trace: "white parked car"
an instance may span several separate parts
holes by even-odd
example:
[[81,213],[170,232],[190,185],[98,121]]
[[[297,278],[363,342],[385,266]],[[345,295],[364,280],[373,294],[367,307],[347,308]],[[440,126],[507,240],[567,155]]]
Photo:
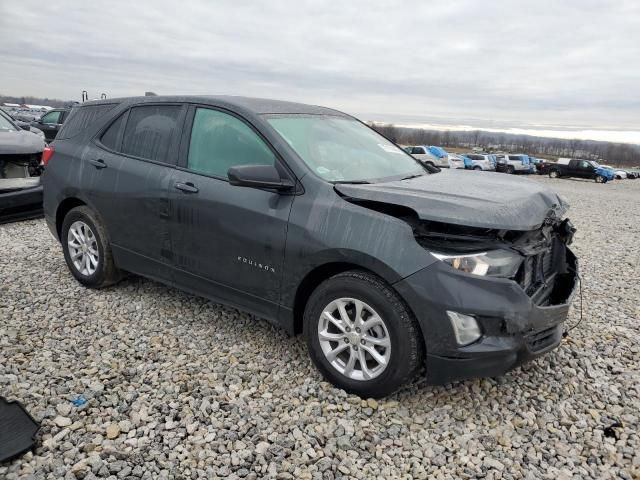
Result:
[[448,159],[449,167],[455,169],[463,169],[465,168],[464,161],[463,157],[460,156],[456,154],[449,153],[448,155]]
[[484,154],[470,153],[463,156],[471,160],[472,165],[468,168],[475,170],[495,171],[495,156],[490,154]]
[[619,169],[606,165],[599,165],[602,167],[613,171],[615,176],[615,179],[627,179],[627,172],[624,170]]
[[424,164],[438,167],[443,168],[448,168],[449,166],[448,160],[445,158],[441,158],[435,155],[430,151],[428,146],[421,145],[419,146],[409,146],[404,148],[405,151],[410,154],[415,158],[419,160]]
[[529,157],[527,155],[519,154],[503,154],[501,155],[497,155],[497,160],[496,171],[513,174],[514,173],[531,173]]

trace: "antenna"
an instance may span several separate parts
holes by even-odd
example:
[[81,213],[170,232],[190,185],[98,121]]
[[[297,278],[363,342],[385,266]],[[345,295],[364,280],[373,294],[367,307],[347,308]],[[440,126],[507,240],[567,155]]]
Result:
[[88,94],[86,90],[83,90],[82,93],[82,102],[84,102],[88,100]]
[[106,93],[102,93],[101,95],[101,99],[106,99],[107,97]]

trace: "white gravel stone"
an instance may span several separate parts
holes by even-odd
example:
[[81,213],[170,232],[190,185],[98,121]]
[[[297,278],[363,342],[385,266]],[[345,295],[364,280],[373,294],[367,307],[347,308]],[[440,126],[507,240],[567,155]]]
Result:
[[[578,229],[573,247],[579,258],[583,281],[584,320],[556,350],[497,379],[471,380],[436,388],[417,381],[391,397],[374,401],[349,395],[323,381],[308,358],[304,343],[249,315],[144,279],[131,277],[106,290],[89,290],[79,285],[68,272],[59,245],[52,240],[42,219],[0,226],[0,395],[20,401],[42,425],[35,451],[0,466],[0,478],[112,478],[170,479],[175,478],[307,478],[314,479],[364,478],[625,479],[640,478],[640,394],[638,324],[640,316],[640,179],[599,185],[589,181],[535,178],[561,193],[572,205],[569,216]],[[567,322],[573,326],[579,319],[579,297]],[[76,408],[70,401],[82,395],[88,403]]]

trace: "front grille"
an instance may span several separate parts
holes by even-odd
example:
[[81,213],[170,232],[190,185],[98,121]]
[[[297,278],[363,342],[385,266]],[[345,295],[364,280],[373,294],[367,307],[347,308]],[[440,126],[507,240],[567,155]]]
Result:
[[526,343],[528,348],[531,352],[536,353],[546,349],[553,345],[559,341],[559,326],[553,326],[538,332],[530,334],[526,337]]
[[553,238],[549,243],[548,248],[541,252],[526,257],[523,263],[522,271],[520,277],[520,283],[522,287],[529,296],[533,295],[536,291],[549,282],[557,271],[557,266],[558,250],[563,247],[559,239]]

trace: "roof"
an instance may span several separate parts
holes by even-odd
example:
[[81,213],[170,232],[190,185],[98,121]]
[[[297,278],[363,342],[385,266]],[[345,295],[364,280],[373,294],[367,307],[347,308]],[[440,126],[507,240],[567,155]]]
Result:
[[93,101],[82,104],[80,106],[89,104],[94,105],[99,104],[120,103],[124,101],[131,103],[183,102],[207,104],[241,110],[247,111],[256,114],[279,114],[283,113],[348,116],[345,113],[329,108],[318,106],[279,100],[237,96],[205,96],[188,95],[184,96],[147,96],[116,98]]

